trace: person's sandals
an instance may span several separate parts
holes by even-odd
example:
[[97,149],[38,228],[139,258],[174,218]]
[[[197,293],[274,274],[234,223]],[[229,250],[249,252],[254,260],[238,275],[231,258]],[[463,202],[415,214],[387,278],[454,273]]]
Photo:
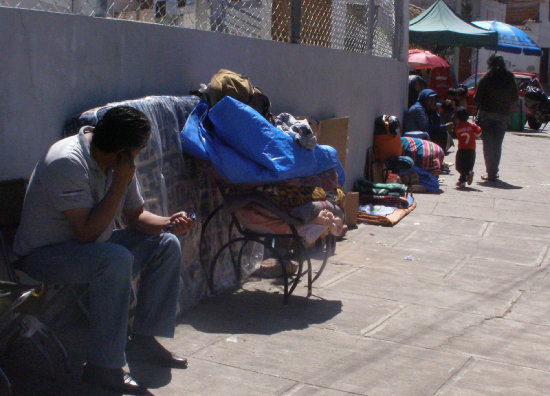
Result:
[[456,187],[460,189],[465,188],[466,184],[465,182],[460,182],[460,181],[456,183]]
[[498,180],[499,179],[499,175],[498,174],[493,176],[492,175],[484,174],[486,175],[482,175],[481,178],[484,181],[489,181],[493,182]]

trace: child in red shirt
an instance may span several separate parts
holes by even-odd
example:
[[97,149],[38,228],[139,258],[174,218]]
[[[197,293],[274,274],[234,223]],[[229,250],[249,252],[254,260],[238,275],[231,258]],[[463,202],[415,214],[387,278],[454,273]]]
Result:
[[460,174],[459,181],[455,184],[459,188],[464,188],[466,181],[469,186],[472,182],[474,173],[473,169],[475,162],[476,150],[476,145],[475,138],[481,134],[481,128],[475,124],[467,122],[469,114],[465,107],[457,107],[455,113],[455,131],[458,141],[458,148],[455,161],[457,170]]

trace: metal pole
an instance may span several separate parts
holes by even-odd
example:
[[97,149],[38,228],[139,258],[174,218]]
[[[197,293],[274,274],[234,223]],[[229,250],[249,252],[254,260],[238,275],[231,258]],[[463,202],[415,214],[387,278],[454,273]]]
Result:
[[290,42],[298,44],[301,42],[301,0],[291,0],[290,21]]
[[479,54],[479,47],[476,47],[476,63],[475,70],[474,87],[474,93],[477,89],[477,78],[478,72]]
[[377,14],[377,5],[375,4],[375,0],[369,0],[368,7],[368,12],[367,27],[368,31],[367,42],[368,53],[372,55],[374,47],[374,38],[376,22]]

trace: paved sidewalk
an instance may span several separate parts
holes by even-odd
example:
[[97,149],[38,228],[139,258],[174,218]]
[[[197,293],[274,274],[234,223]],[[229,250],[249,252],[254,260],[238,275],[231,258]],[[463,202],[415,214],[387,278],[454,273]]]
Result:
[[[482,183],[483,157],[479,141],[474,184],[465,191],[455,190],[456,172],[441,177],[443,194],[415,194],[418,208],[392,229],[365,225],[349,232],[345,241],[338,243],[337,250],[315,288],[313,298],[293,297],[288,308],[281,307],[281,297],[263,282],[251,282],[240,292],[207,301],[189,312],[177,330],[177,337],[164,344],[189,356],[191,366],[185,371],[172,371],[171,383],[152,392],[158,395],[342,395],[346,394],[377,395],[550,395],[550,285],[548,252],[550,240],[550,178],[549,171],[550,135],[529,132],[522,136],[512,132],[505,137],[500,183]],[[301,287],[297,295],[305,296],[305,289]],[[454,152],[446,159],[454,162]]]
[[[154,395],[406,395],[550,395],[550,278],[548,274],[550,234],[550,156],[550,130],[544,133],[506,134],[501,170],[502,183],[482,183],[483,157],[479,141],[475,180],[469,189],[455,190],[456,172],[441,177],[443,194],[416,194],[417,208],[393,228],[362,225],[348,233],[315,286],[313,298],[305,299],[305,285],[299,286],[288,307],[282,307],[281,287],[264,280],[247,282],[242,290],[205,301],[185,314],[174,339],[162,341],[168,348],[189,358],[188,370],[160,370],[150,366],[132,367],[132,373],[147,384]],[[75,382],[52,385],[52,394],[86,394]],[[454,152],[446,160],[454,162]]]

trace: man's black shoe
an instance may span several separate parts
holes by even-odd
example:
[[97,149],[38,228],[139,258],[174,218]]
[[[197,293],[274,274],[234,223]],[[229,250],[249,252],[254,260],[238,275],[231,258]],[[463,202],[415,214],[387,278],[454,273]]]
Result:
[[163,367],[183,369],[187,368],[187,359],[173,354],[167,350],[152,336],[134,336],[127,342],[126,353],[127,359],[131,361],[143,361]]
[[89,363],[85,365],[82,377],[82,381],[88,384],[106,389],[107,390],[117,393],[133,395],[150,395],[147,389],[141,386],[128,374],[121,369],[113,369],[94,365]]

